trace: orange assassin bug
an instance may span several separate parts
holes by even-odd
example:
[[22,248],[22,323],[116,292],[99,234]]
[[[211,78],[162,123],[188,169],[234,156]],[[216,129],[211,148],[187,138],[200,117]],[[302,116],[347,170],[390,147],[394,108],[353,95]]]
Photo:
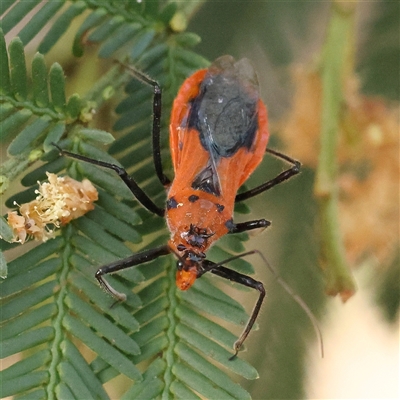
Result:
[[[251,198],[265,191],[299,173],[301,163],[283,154],[266,148],[269,137],[267,111],[260,97],[257,76],[250,62],[246,58],[236,62],[231,56],[222,56],[213,62],[209,68],[198,71],[184,81],[173,104],[170,126],[170,147],[175,178],[171,182],[163,172],[160,149],[161,89],[157,82],[138,71],[129,67],[135,77],[144,83],[153,87],[153,124],[152,133],[154,165],[157,177],[167,190],[166,208],[158,207],[127,173],[124,169],[116,165],[93,159],[58,148],[61,154],[116,171],[140,203],[151,212],[165,218],[170,232],[170,238],[167,244],[137,253],[99,268],[95,275],[100,284],[119,301],[127,297],[113,288],[103,276],[173,253],[178,259],[177,263],[176,284],[180,290],[188,290],[197,279],[207,272],[257,290],[260,296],[242,333],[234,345],[235,357],[250,331],[259,313],[265,294],[262,282],[223,266],[226,262],[257,252],[271,268],[260,252],[252,251],[238,255],[219,263],[208,260],[205,255],[211,245],[224,235],[268,227],[271,223],[265,219],[260,219],[237,223],[232,220],[235,203]],[[248,191],[237,194],[239,188],[262,161],[265,151],[292,165],[274,178]],[[278,276],[280,283],[306,311],[315,326],[315,320],[308,308]]]

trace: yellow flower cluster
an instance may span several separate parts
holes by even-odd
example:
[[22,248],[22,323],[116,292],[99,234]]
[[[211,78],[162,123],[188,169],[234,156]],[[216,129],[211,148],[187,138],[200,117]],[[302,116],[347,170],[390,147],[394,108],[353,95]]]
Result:
[[19,209],[19,214],[15,211],[8,212],[8,223],[13,230],[15,242],[24,243],[29,236],[37,240],[45,241],[54,236],[54,229],[68,223],[72,220],[78,218],[94,208],[93,202],[98,199],[98,193],[96,189],[90,181],[85,178],[81,183],[69,177],[60,177],[51,173],[46,173],[48,177],[48,181],[39,185],[39,189],[35,192],[37,195],[36,199],[28,203],[22,204]]

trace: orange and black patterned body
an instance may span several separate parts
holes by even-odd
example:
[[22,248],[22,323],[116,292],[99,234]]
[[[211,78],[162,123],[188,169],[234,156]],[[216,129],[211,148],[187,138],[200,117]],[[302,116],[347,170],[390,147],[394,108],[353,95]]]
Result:
[[258,291],[259,296],[249,319],[242,333],[234,345],[235,353],[230,359],[235,357],[252,328],[256,320],[266,293],[263,283],[224,266],[228,262],[247,255],[258,253],[283,287],[300,305],[310,317],[322,342],[319,330],[315,319],[306,305],[282,280],[258,251],[246,252],[217,263],[206,258],[206,253],[212,244],[227,233],[238,233],[269,226],[271,222],[261,219],[235,223],[233,217],[235,203],[255,196],[287,180],[300,171],[300,163],[290,157],[270,149],[266,151],[292,165],[274,178],[239,194],[238,190],[260,163],[264,155],[269,137],[267,125],[267,111],[259,96],[259,88],[256,73],[248,60],[244,59],[237,62],[230,56],[223,56],[216,60],[209,68],[196,72],[184,82],[174,102],[170,124],[170,147],[175,176],[172,184],[163,171],[160,149],[161,91],[158,83],[135,69],[131,71],[137,79],[153,87],[153,154],[155,171],[159,180],[168,190],[166,208],[160,208],[124,169],[117,165],[63,150],[56,145],[61,154],[115,171],[140,203],[151,212],[159,216],[165,216],[170,232],[168,244],[141,251],[126,258],[109,263],[98,269],[95,276],[101,285],[118,300],[126,300],[126,295],[115,290],[105,279],[105,275],[113,273],[154,260],[161,256],[173,253],[178,257],[176,283],[179,289],[186,290],[192,286],[196,279],[208,272]]
[[235,199],[238,189],[248,178],[262,160],[268,143],[267,111],[259,96],[259,88],[256,74],[248,59],[243,59],[237,62],[230,56],[223,56],[216,60],[209,68],[196,72],[184,82],[174,102],[170,125],[170,145],[175,177],[169,189],[166,213],[166,219],[171,235],[169,247],[183,262],[177,273],[177,286],[183,290],[188,289],[198,276],[200,266],[206,252],[214,242],[229,232],[233,222],[233,212]]

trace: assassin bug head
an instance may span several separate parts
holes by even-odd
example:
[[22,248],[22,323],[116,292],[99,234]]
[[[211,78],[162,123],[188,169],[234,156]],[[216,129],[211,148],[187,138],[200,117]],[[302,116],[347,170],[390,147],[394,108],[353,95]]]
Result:
[[182,242],[174,248],[174,243],[170,241],[171,250],[176,253],[178,258],[177,265],[176,283],[178,288],[181,290],[186,290],[190,288],[197,278],[198,278],[206,272],[202,264],[206,257],[204,250],[209,246],[208,239],[214,235],[214,233],[208,233],[206,229],[199,228],[191,224],[188,230],[181,233]]
[[185,254],[185,258],[177,260],[176,284],[179,289],[183,291],[188,289],[194,284],[195,280],[203,274],[202,261],[205,257],[204,253],[197,254],[194,252],[186,249]]

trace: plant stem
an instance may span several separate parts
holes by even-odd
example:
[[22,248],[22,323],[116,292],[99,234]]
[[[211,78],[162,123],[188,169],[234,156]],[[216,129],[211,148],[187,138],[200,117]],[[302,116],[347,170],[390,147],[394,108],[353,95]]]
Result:
[[338,168],[336,155],[339,129],[340,112],[342,105],[344,80],[353,67],[353,36],[355,3],[341,3],[337,1],[332,4],[332,15],[322,56],[321,74],[322,86],[321,138],[319,161],[314,189],[314,193],[318,200],[319,208],[321,239],[321,256],[326,276],[328,293],[333,295],[340,294],[345,302],[355,291],[355,285],[352,275],[348,268],[339,223],[337,175]]

